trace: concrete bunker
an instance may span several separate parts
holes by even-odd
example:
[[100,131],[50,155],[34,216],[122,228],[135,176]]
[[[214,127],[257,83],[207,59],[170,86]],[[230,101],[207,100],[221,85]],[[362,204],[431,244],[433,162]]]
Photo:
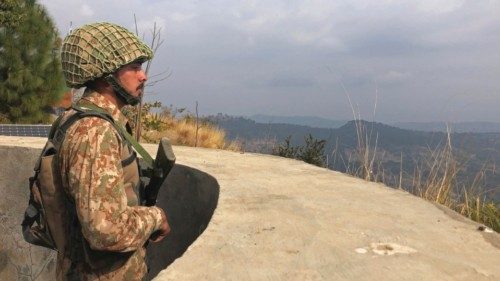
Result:
[[[40,152],[40,148],[34,148],[10,146],[0,146],[0,195],[0,221],[1,225],[0,234],[0,252],[0,280],[20,280],[24,278],[40,280],[53,280],[55,273],[55,252],[41,247],[32,246],[23,240],[20,225],[23,213],[28,201],[27,178],[32,175],[33,166]],[[202,171],[183,165],[176,164],[173,168],[159,194],[157,205],[170,212],[172,233],[160,243],[149,243],[147,247],[148,256],[146,261],[149,268],[147,280],[154,278],[160,271],[166,268],[176,259],[182,256],[187,249],[201,234],[206,228],[217,206],[220,188],[216,178]]]
[[[293,160],[263,155],[178,146],[174,148],[179,163],[205,171],[217,178],[216,192],[212,196],[217,195],[216,211],[204,233],[186,251],[187,245],[198,235],[195,224],[178,230],[177,237],[161,246],[157,258],[152,258],[150,279],[159,268],[169,266],[158,274],[155,280],[348,280],[490,280],[499,280],[500,272],[498,242],[499,234],[478,231],[478,224],[464,218],[457,219],[430,203],[400,190],[395,190],[377,183],[368,182]],[[24,211],[26,200],[26,178],[31,175],[31,167],[40,149],[44,143],[43,138],[11,137],[0,137],[0,280],[16,280],[20,275],[22,280],[53,280],[54,252],[26,244],[20,235],[19,214]],[[195,184],[179,191],[199,199],[212,197],[200,195],[208,189],[194,188]],[[399,245],[417,250],[412,253],[383,254],[398,249]],[[208,215],[191,206],[185,206],[187,216]],[[196,182],[198,173],[194,170],[182,180]],[[186,243],[175,250],[172,243],[175,239]],[[156,145],[144,145],[152,155],[155,151]],[[192,233],[190,238],[182,239],[182,233]],[[385,251],[380,256],[372,249]],[[198,222],[200,232],[205,225]],[[173,191],[166,200],[172,195],[181,196]],[[486,240],[487,234],[492,240]],[[160,261],[164,264],[152,264]],[[32,257],[32,264],[27,258]]]

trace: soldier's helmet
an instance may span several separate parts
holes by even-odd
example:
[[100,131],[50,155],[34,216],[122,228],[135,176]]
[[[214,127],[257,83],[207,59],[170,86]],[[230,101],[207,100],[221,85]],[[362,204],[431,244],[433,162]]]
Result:
[[150,47],[145,44],[131,32],[124,28],[115,24],[103,22],[85,25],[74,30],[64,39],[61,54],[62,69],[68,86],[75,88],[80,88],[87,82],[114,72],[124,65],[137,61],[144,61],[149,60],[153,57],[153,53]]

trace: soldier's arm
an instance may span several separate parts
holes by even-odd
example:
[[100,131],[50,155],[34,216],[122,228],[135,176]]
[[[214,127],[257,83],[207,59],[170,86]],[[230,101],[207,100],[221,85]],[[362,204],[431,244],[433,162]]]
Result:
[[92,249],[112,251],[131,251],[143,246],[152,233],[160,228],[162,224],[162,209],[155,207],[127,206],[127,197],[123,185],[123,171],[121,165],[121,144],[116,132],[110,123],[99,118],[86,118],[81,120],[70,138],[68,165],[68,171],[69,191],[75,201],[77,214],[82,228],[82,232]]

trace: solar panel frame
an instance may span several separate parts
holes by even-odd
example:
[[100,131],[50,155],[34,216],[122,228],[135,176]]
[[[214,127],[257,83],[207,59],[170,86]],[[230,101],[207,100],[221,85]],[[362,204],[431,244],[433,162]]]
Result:
[[41,137],[47,137],[50,131],[51,125],[40,125],[18,124],[0,124],[0,135],[7,136],[18,136]]

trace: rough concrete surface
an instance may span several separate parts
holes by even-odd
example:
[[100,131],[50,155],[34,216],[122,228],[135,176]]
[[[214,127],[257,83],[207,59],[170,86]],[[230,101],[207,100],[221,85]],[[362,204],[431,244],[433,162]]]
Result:
[[[194,197],[201,207],[191,206],[192,218],[204,217],[197,222],[199,232],[194,235],[194,224],[182,233],[190,233],[191,238],[183,242],[185,246],[165,261],[159,256],[153,261],[168,266],[153,280],[500,280],[500,235],[477,230],[478,224],[407,193],[293,160],[264,155],[175,146],[173,150],[176,154],[180,178],[175,182],[183,182],[189,187],[184,197],[179,190],[170,192],[165,202],[171,201],[180,196],[186,205]],[[31,167],[20,167],[9,161],[17,159],[13,154],[26,152],[27,147],[41,148],[45,140],[36,138],[0,137],[0,156],[3,161],[0,168],[0,189],[5,196],[11,193],[12,186],[26,181],[22,178],[11,185],[4,177],[25,177],[30,174]],[[159,254],[175,247],[174,239],[157,247]],[[2,266],[2,260],[8,259],[9,252],[2,251],[0,255],[0,275],[9,268],[9,264]],[[203,179],[211,179],[213,183],[205,187],[192,187],[202,184]],[[0,200],[1,213],[6,213],[6,202]],[[144,145],[154,155],[157,148],[153,145]]]

